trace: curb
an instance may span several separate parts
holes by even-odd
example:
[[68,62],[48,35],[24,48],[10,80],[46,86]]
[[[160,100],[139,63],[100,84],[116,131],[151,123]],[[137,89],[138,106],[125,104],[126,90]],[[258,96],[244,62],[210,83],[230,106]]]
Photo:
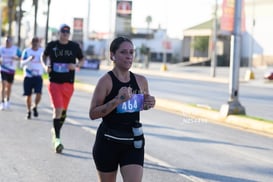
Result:
[[201,107],[193,106],[174,101],[172,101],[164,99],[157,98],[156,101],[156,108],[165,110],[179,114],[185,117],[189,117],[194,118],[199,120],[203,120],[225,125],[226,125],[250,131],[264,135],[273,137],[273,122],[271,123],[249,118],[247,118],[244,116],[234,115],[230,115],[226,117],[222,116],[219,111],[217,111]]

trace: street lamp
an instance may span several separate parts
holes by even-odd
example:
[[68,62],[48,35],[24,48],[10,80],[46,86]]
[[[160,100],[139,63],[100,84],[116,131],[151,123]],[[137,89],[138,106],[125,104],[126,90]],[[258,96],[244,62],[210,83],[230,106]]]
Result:
[[234,22],[233,33],[231,42],[232,46],[231,53],[231,63],[230,67],[229,86],[229,92],[230,96],[229,100],[227,104],[222,105],[220,112],[222,115],[226,116],[230,114],[245,114],[245,109],[240,103],[238,99],[239,91],[239,77],[240,57],[241,37],[241,20],[242,12],[241,14],[242,6],[242,1],[244,0],[236,0],[235,3]]

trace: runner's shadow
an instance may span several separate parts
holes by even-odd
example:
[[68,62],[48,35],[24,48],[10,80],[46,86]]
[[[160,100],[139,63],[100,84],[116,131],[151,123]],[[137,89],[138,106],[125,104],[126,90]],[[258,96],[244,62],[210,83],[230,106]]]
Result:
[[223,175],[211,173],[200,171],[177,168],[174,168],[161,165],[152,163],[149,163],[145,162],[144,164],[144,168],[155,170],[168,173],[174,173],[183,175],[188,176],[192,176],[206,180],[220,181],[224,181],[241,182],[255,182],[255,180],[244,179],[242,178],[230,176]]
[[[62,153],[61,155],[68,157],[70,157],[86,160],[90,160],[94,159],[92,157],[92,153],[90,152],[77,150],[73,149],[65,148]],[[85,155],[87,156],[82,156]]]
[[264,150],[272,150],[269,148],[262,147],[247,145],[245,145],[233,143],[219,140],[215,140],[199,138],[189,137],[183,136],[179,136],[163,134],[154,133],[150,132],[151,133],[147,132],[144,134],[147,136],[159,137],[158,138],[169,140],[174,140],[186,142],[206,143],[211,144],[218,144],[234,146],[239,147],[255,149]]

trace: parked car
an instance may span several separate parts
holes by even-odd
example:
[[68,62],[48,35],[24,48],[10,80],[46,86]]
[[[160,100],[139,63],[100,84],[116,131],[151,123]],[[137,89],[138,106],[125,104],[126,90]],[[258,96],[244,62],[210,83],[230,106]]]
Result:
[[273,80],[273,70],[268,70],[270,71],[266,71],[264,74],[264,79],[271,80]]

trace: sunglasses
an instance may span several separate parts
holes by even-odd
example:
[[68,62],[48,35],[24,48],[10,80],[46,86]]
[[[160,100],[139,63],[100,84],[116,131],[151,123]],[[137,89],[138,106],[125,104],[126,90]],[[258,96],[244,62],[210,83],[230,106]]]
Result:
[[9,38],[5,41],[7,42],[11,42],[14,41],[10,38]]
[[61,33],[68,33],[69,35],[70,31],[68,30],[61,30]]

